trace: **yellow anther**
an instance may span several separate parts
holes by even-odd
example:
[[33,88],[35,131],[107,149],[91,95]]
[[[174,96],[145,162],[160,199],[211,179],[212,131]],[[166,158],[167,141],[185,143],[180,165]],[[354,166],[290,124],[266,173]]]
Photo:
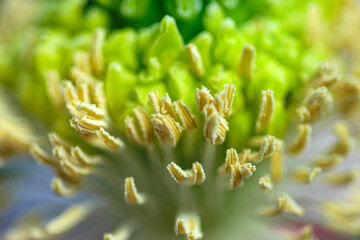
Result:
[[304,105],[310,114],[309,120],[306,122],[312,122],[327,114],[331,111],[333,101],[332,96],[326,87],[322,86],[311,91],[309,95],[304,101]]
[[97,132],[96,130],[96,134],[110,150],[114,151],[120,148],[123,148],[124,146],[124,144],[121,139],[111,136],[110,134],[101,127],[100,128]]
[[70,178],[80,180],[89,175],[93,172],[93,169],[90,167],[84,167],[73,162],[76,160],[72,160],[69,158],[61,158],[60,160],[60,164],[63,170]]
[[338,202],[332,201],[325,201],[325,204],[324,202],[323,206],[325,210],[333,215],[336,215],[340,217],[356,219],[357,218],[360,216],[360,204],[356,203],[347,202],[343,201]]
[[300,167],[295,170],[294,177],[299,183],[307,184],[312,183],[315,179],[321,172],[322,171],[320,167],[309,168],[307,167]]
[[96,157],[90,156],[83,152],[79,146],[77,146],[71,148],[71,153],[72,157],[74,157],[81,165],[86,166],[91,166],[95,164],[97,164],[101,162],[101,159],[98,157]]
[[71,197],[75,195],[78,191],[80,186],[78,185],[80,184],[73,183],[69,183],[71,182],[66,183],[59,177],[53,177],[51,184],[51,187],[54,193],[59,196],[66,197]]
[[210,105],[213,101],[214,100],[210,92],[206,87],[202,86],[201,89],[198,89],[197,87],[195,97],[196,99],[198,111],[202,112],[205,106],[209,104]]
[[30,152],[34,158],[39,164],[44,165],[56,166],[56,159],[52,156],[45,152],[39,145],[35,143],[30,148]]
[[204,182],[206,177],[205,174],[204,170],[201,164],[197,162],[194,163],[191,170],[187,170],[185,171],[181,169],[178,165],[173,162],[171,162],[167,167],[168,170],[171,175],[175,181],[179,183],[186,182],[191,185],[196,184],[200,184]]
[[241,163],[237,163],[233,165],[231,165],[230,182],[230,187],[233,188],[239,187],[243,186],[243,180],[251,176],[256,169],[256,167],[250,163],[240,164]]
[[53,147],[60,146],[64,147],[67,151],[70,151],[71,147],[71,145],[66,142],[62,139],[54,132],[50,132],[48,135],[50,141]]
[[145,146],[150,144],[153,142],[154,138],[154,130],[149,116],[145,110],[139,106],[138,106],[132,110],[135,116],[136,120],[128,115],[125,119],[125,125],[128,138],[133,142],[137,144]]
[[76,67],[83,72],[87,74],[90,74],[91,72],[90,59],[90,55],[88,52],[84,51],[76,51],[74,55],[74,63],[75,67]]
[[84,116],[85,116],[88,118],[95,120],[103,120],[105,116],[105,114],[103,110],[97,107],[96,106],[95,104],[91,104],[83,102],[80,102],[76,107],[77,111]]
[[276,148],[275,141],[276,143],[275,138],[269,135],[263,138],[263,142],[260,149],[258,153],[254,154],[252,154],[251,159],[253,162],[257,164],[261,162],[263,159],[264,158],[270,157],[275,150]]
[[168,170],[173,178],[176,182],[181,183],[187,181],[192,178],[192,174],[190,172],[182,170],[178,165],[173,162],[171,162],[167,167]]
[[57,70],[49,70],[45,72],[45,76],[47,89],[47,92],[52,101],[52,103],[56,106],[61,106],[63,103],[63,97],[60,88],[60,84],[61,80],[59,74]]
[[231,84],[225,84],[223,90],[216,94],[213,103],[220,116],[224,118],[228,118],[230,114],[231,108],[233,101],[235,89],[235,85]]
[[192,113],[191,115],[191,110],[188,106],[184,104],[182,100],[178,101],[176,101],[174,102],[175,110],[183,126],[190,132],[191,132],[196,129],[197,125],[195,119],[195,117]]
[[342,156],[338,154],[330,154],[332,155],[321,156],[315,159],[313,163],[316,167],[321,167],[319,168],[325,169],[338,165],[344,161],[342,160],[344,160]]
[[84,204],[74,204],[68,208],[57,217],[53,219],[47,223],[42,227],[35,227],[31,229],[31,239],[50,239],[54,237],[65,233],[69,231],[83,221],[90,213],[92,209],[88,205]]
[[311,115],[309,111],[306,107],[302,105],[303,106],[301,106],[296,109],[296,113],[298,118],[298,121],[302,123],[307,122],[309,122],[311,117]]
[[79,102],[79,98],[76,91],[74,86],[73,85],[70,81],[64,81],[61,85],[62,90],[66,106],[72,115],[77,115],[76,109],[74,107],[73,102]]
[[200,53],[198,49],[194,44],[191,43],[185,46],[186,51],[189,61],[190,67],[192,71],[196,76],[200,78],[201,77],[205,74],[205,70],[204,66]]
[[359,177],[360,173],[358,169],[356,167],[355,169],[351,169],[346,171],[334,173],[331,173],[328,178],[327,181],[332,184],[337,185],[349,184],[353,182]]
[[108,233],[104,234],[103,240],[126,240],[130,239],[132,233],[132,229],[130,227],[126,226],[122,226],[120,227],[119,227],[114,231],[112,233]]
[[156,90],[152,90],[154,91],[151,91],[148,95],[149,100],[156,115],[157,114],[161,114],[161,111],[162,101],[158,94]]
[[244,149],[242,153],[240,154],[239,155],[238,160],[239,158],[239,163],[242,164],[249,162],[251,159],[251,150],[249,149]]
[[284,173],[284,165],[283,160],[284,158],[282,150],[275,150],[272,155],[271,158],[271,174],[272,178],[274,181],[278,181],[283,177]]
[[182,129],[179,123],[174,120],[170,115],[154,114],[153,115],[151,120],[154,126],[155,132],[162,143],[168,144],[173,147],[175,147],[177,143],[181,136]]
[[286,194],[282,194],[282,195],[278,197],[276,206],[262,208],[259,213],[264,216],[274,216],[279,215],[283,213],[287,213],[292,215],[301,216],[304,214],[304,209],[297,204],[290,196]]
[[178,217],[175,224],[175,234],[178,235],[186,235],[188,240],[200,239],[204,236],[201,230],[201,222],[199,216],[196,214],[184,214],[179,216]]
[[293,154],[298,154],[302,152],[308,144],[310,142],[311,134],[311,125],[307,124],[300,124],[298,127],[298,134],[296,138],[295,138],[293,142],[289,147],[289,152]]
[[271,122],[272,117],[275,110],[275,105],[274,92],[271,90],[265,90],[267,91],[262,91],[261,96],[260,109],[258,117],[256,124],[256,129],[259,130],[267,125]]
[[94,133],[98,131],[102,127],[106,127],[107,125],[108,124],[104,121],[100,120],[95,120],[86,116],[84,116],[80,119],[78,119],[77,124],[77,128],[81,130],[83,132]]
[[256,51],[254,47],[250,45],[245,45],[242,50],[239,66],[239,73],[242,77],[246,78],[250,79],[249,78],[253,77],[255,65]]
[[220,116],[216,111],[204,119],[206,120],[204,127],[204,137],[209,140],[210,143],[214,145],[217,144],[222,144],[224,141],[226,136],[226,132],[229,130],[228,123],[225,119]]
[[100,76],[103,73],[104,69],[104,61],[103,54],[102,50],[105,38],[105,30],[100,28],[96,30],[95,31],[93,37],[92,46],[91,44],[90,59],[91,67],[93,72],[96,76]]
[[90,88],[89,81],[87,78],[77,78],[76,81],[76,87],[77,95],[79,99],[80,102],[89,103],[90,103],[90,99],[89,88]]
[[239,162],[238,154],[237,153],[235,149],[231,148],[232,149],[228,149],[226,153],[225,164],[219,168],[219,171],[222,173],[227,173],[227,174],[231,173],[231,166],[234,165]]
[[165,115],[169,115],[175,120],[177,119],[173,105],[171,100],[168,94],[169,93],[165,93],[162,98],[161,113],[161,114]]
[[331,153],[335,154],[339,154],[345,156],[347,156],[351,150],[352,150],[355,145],[355,141],[351,135],[350,136],[350,131],[347,125],[343,123],[340,123],[335,126],[336,135],[337,133],[339,140],[337,144],[335,145],[331,151]]
[[103,82],[97,81],[93,81],[91,82],[90,83],[90,88],[91,98],[93,102],[97,107],[101,109],[106,113],[107,111],[107,106],[106,99],[104,91],[104,86]]
[[133,177],[128,177],[126,178],[125,179],[125,190],[124,195],[125,193],[125,200],[130,204],[142,205],[143,204],[146,202],[146,199],[144,195],[137,192],[137,191]]
[[191,184],[200,184],[204,182],[206,177],[203,167],[200,163],[196,162],[192,164],[192,176],[193,176],[191,180]]
[[259,185],[261,186],[262,190],[264,190],[266,192],[272,189],[273,187],[273,185],[270,177],[268,176],[263,176],[265,177],[261,177],[259,180]]

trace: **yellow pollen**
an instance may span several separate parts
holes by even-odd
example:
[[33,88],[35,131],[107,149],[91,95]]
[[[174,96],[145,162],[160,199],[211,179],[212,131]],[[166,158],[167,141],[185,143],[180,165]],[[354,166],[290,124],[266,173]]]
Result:
[[216,112],[206,118],[206,121],[204,127],[204,137],[209,140],[210,143],[214,145],[217,144],[221,144],[225,141],[226,133],[229,129],[228,124],[229,123]]
[[235,85],[231,84],[225,84],[223,90],[216,94],[213,103],[220,116],[224,118],[228,118],[230,114],[231,108],[233,101],[235,89]]
[[144,204],[146,201],[146,199],[144,195],[137,192],[137,191],[133,177],[128,177],[126,178],[125,179],[125,190],[124,195],[125,193],[125,199],[129,204],[140,205]]
[[89,103],[90,103],[90,99],[89,90],[90,86],[89,85],[89,80],[86,78],[77,78],[76,81],[76,87],[77,95],[79,99],[80,102]]
[[90,88],[91,98],[93,102],[97,107],[101,109],[106,113],[107,111],[107,105],[104,90],[104,83],[99,81],[93,81],[91,82],[90,83]]
[[156,90],[152,90],[154,91],[151,91],[148,95],[149,100],[156,115],[157,114],[161,114],[161,111],[162,101],[159,96]]
[[226,153],[225,164],[219,168],[219,172],[222,173],[227,173],[227,174],[231,173],[231,166],[237,164],[235,163],[239,162],[239,158],[237,153],[235,149],[231,148],[232,149],[228,149]]
[[302,152],[308,144],[310,142],[311,134],[311,125],[307,124],[301,124],[299,125],[298,126],[298,134],[297,136],[289,147],[288,150],[290,153],[294,154],[298,154]]
[[60,146],[61,146],[68,151],[70,151],[71,147],[71,145],[66,142],[62,139],[54,132],[50,132],[48,135],[50,141],[53,147]]
[[309,95],[304,101],[304,105],[310,114],[310,116],[307,122],[312,122],[324,116],[330,112],[332,108],[333,100],[332,96],[326,87],[322,86],[311,91]]
[[251,155],[251,160],[256,164],[260,163],[263,159],[271,156],[275,150],[276,148],[275,141],[276,143],[275,138],[269,135],[263,138],[263,142],[260,149],[258,153],[254,154]]
[[355,145],[355,139],[350,135],[350,131],[348,126],[344,123],[340,123],[335,126],[335,131],[338,136],[339,140],[338,142],[331,151],[332,154],[339,154],[345,157],[346,156],[348,155]]
[[357,179],[358,179],[360,173],[358,169],[356,168],[340,172],[332,173],[328,176],[327,181],[332,184],[336,185],[340,185],[349,184],[353,182]]
[[80,186],[78,185],[80,184],[68,182],[66,183],[59,177],[55,177],[57,176],[53,177],[51,184],[51,187],[54,193],[59,196],[66,197],[71,197],[75,195],[78,191]]
[[253,78],[255,65],[256,51],[254,47],[250,45],[245,45],[242,50],[240,59],[239,68],[238,68],[240,76],[241,76],[248,79],[252,77]]
[[269,124],[271,121],[273,114],[275,110],[275,105],[274,92],[271,90],[265,90],[267,91],[262,91],[261,96],[260,110],[256,124],[256,128],[258,131],[262,128]]
[[96,134],[103,142],[107,147],[110,150],[114,151],[120,148],[123,148],[124,146],[124,144],[121,139],[111,136],[110,134],[101,127],[100,128],[97,132],[96,130]]
[[192,71],[198,78],[202,77],[205,73],[205,69],[204,66],[200,53],[198,49],[194,44],[191,43],[185,46],[187,56],[188,56],[190,67]]
[[180,183],[185,182],[189,184],[189,185],[200,184],[204,182],[205,180],[205,173],[203,168],[201,164],[197,162],[193,163],[192,168],[191,170],[187,170],[185,171],[181,169],[178,165],[173,162],[171,162],[167,167],[168,170],[171,175],[176,182]]
[[45,152],[39,145],[35,143],[30,148],[30,152],[35,160],[41,165],[45,165],[56,166],[56,159],[52,156]]
[[97,107],[96,106],[95,104],[91,104],[83,102],[80,102],[76,107],[77,111],[83,115],[94,120],[103,120],[105,116],[105,114],[103,110]]
[[231,165],[230,182],[230,186],[231,188],[242,187],[243,185],[243,180],[251,176],[256,169],[256,167],[250,163],[240,164],[241,163],[236,163],[233,165]]
[[71,155],[81,164],[85,166],[91,166],[100,163],[101,161],[100,157],[92,156],[90,156],[83,152],[79,146],[74,147],[76,148],[72,147],[71,150]]

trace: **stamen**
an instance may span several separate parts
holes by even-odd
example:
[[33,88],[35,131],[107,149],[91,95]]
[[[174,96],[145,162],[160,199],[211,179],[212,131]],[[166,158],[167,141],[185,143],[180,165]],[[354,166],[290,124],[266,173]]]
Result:
[[70,159],[64,157],[60,159],[60,164],[65,173],[71,178],[74,179],[80,180],[89,175],[93,172],[93,169],[90,167],[86,167],[78,165],[74,163],[74,159],[72,162]]
[[272,155],[271,158],[271,174],[272,178],[274,181],[278,181],[283,177],[284,173],[283,158],[284,158],[282,150],[275,150]]
[[243,186],[243,179],[245,179],[251,176],[256,169],[256,167],[250,163],[246,163],[241,165],[240,163],[235,163],[237,164],[231,165],[231,169],[230,186],[232,188],[240,187]]
[[323,169],[331,168],[332,167],[338,165],[344,161],[342,160],[344,160],[342,156],[338,154],[330,154],[332,155],[318,157],[318,158],[314,160],[314,165]]
[[135,122],[135,118],[129,116],[126,116],[125,121],[125,125],[128,138],[133,142],[137,144],[145,146],[150,144],[153,142],[154,136],[154,132],[150,117],[149,116],[145,110],[139,106],[132,110],[134,114],[138,123],[138,126]]
[[289,147],[289,152],[293,154],[298,154],[303,151],[310,141],[311,135],[311,125],[307,124],[302,124],[298,125],[298,134],[294,141],[293,142]]
[[192,168],[191,170],[187,170],[185,171],[181,169],[178,165],[173,162],[171,162],[167,167],[167,168],[171,175],[174,180],[179,183],[186,182],[191,185],[198,184],[200,184],[204,182],[206,177],[205,174],[204,170],[201,164],[197,162],[193,163]]
[[187,181],[191,178],[192,178],[192,173],[191,173],[187,171],[182,170],[178,165],[173,162],[171,162],[167,167],[168,170],[173,178],[176,182],[181,183]]
[[177,122],[169,115],[154,114],[150,116],[153,118],[151,120],[154,126],[156,135],[157,135],[161,142],[168,144],[173,147],[175,147],[178,141],[181,136],[181,133],[182,129],[178,122]]
[[114,151],[120,148],[123,148],[124,146],[124,144],[121,139],[117,138],[116,138],[112,136],[101,127],[100,128],[97,132],[96,130],[96,134],[110,150]]
[[97,107],[96,106],[95,104],[91,104],[83,102],[80,102],[76,107],[77,111],[83,115],[94,120],[103,120],[105,116],[105,114],[103,110]]
[[332,184],[339,185],[349,184],[353,182],[359,177],[360,173],[358,169],[356,167],[355,169],[351,169],[346,171],[335,173],[333,173],[328,177],[327,181]]
[[360,84],[358,80],[352,79],[350,80],[345,80],[337,82],[331,91],[334,97],[334,98],[344,112],[349,112],[355,108],[357,106],[360,99]]
[[228,118],[230,114],[231,108],[233,101],[235,89],[235,85],[231,84],[225,84],[223,90],[215,95],[215,99],[213,102],[214,105],[220,116],[224,118]]
[[68,109],[72,115],[77,115],[77,113],[74,108],[72,103],[75,102],[79,102],[79,100],[78,96],[74,87],[70,81],[63,81],[61,85],[62,90],[65,102]]
[[309,46],[310,46],[318,42],[320,37],[322,28],[321,23],[321,15],[319,7],[317,4],[312,3],[308,6],[307,13],[307,39],[306,39]]
[[135,185],[134,178],[132,177],[129,177],[125,178],[125,201],[126,199],[127,203],[132,204],[141,205],[145,203],[146,199],[144,195],[138,193]]
[[299,121],[299,122],[303,123],[305,122],[309,122],[311,117],[311,115],[309,111],[306,107],[302,105],[301,107],[300,105],[300,107],[296,109],[296,113],[298,117]]
[[52,187],[53,192],[59,196],[66,197],[71,197],[75,195],[78,191],[80,186],[78,185],[80,184],[72,183],[67,183],[65,184],[63,180],[59,177],[53,177],[51,184],[51,189]]
[[312,183],[315,179],[321,172],[322,171],[321,168],[317,167],[311,168],[305,167],[301,167],[297,169],[296,169],[294,174],[294,178],[299,182],[304,184],[308,184]]
[[68,208],[57,217],[45,224],[43,228],[35,227],[31,229],[31,237],[35,239],[49,239],[60,235],[69,231],[73,228],[80,223],[90,214],[91,210],[88,205],[84,204],[74,204]]
[[174,110],[172,102],[168,94],[169,93],[165,93],[162,98],[161,113],[161,114],[165,115],[169,115],[175,120],[177,120],[176,113],[175,115],[175,110]]
[[50,141],[53,147],[60,146],[64,147],[67,151],[70,151],[71,147],[71,145],[66,142],[62,139],[54,132],[50,132],[48,135]]
[[199,239],[203,238],[203,234],[200,227],[201,225],[200,219],[198,215],[196,214],[183,214],[178,217],[176,221],[175,228],[175,234],[178,235],[186,235],[188,240]]
[[239,66],[239,74],[243,77],[248,79],[252,77],[254,73],[255,64],[256,52],[256,51],[254,47],[250,45],[245,45],[242,50]]
[[357,203],[344,202],[336,201],[338,202],[332,201],[325,201],[325,203],[323,205],[324,209],[330,213],[341,217],[348,218],[357,219],[360,215],[360,205]]
[[79,146],[74,147],[76,148],[72,147],[71,150],[71,155],[81,164],[85,166],[91,166],[97,164],[101,162],[101,159],[98,157],[96,157],[90,156],[86,154],[81,150]]
[[232,149],[228,149],[226,153],[225,164],[219,168],[219,171],[222,173],[227,173],[227,174],[231,173],[231,166],[237,164],[235,163],[239,162],[239,158],[237,153],[235,149],[231,148]]
[[176,101],[174,102],[175,110],[181,121],[183,125],[190,133],[194,130],[196,129],[197,125],[195,119],[195,117],[192,113],[191,115],[191,110],[188,106],[184,104],[182,100],[178,101]]
[[273,185],[270,177],[268,176],[263,176],[265,177],[261,177],[259,180],[259,183],[263,191],[264,190],[266,192],[272,189],[273,187]]
[[91,98],[92,100],[98,108],[102,109],[106,114],[107,111],[107,106],[106,99],[104,91],[104,87],[103,82],[97,81],[93,81],[90,86],[91,94]]
[[77,79],[76,80],[76,86],[77,94],[79,98],[80,101],[86,103],[90,103],[89,86],[89,80],[85,78],[79,78]]
[[132,232],[131,228],[130,228],[127,226],[124,226],[120,227],[111,233],[108,233],[104,234],[103,240],[126,240],[130,239]]
[[263,138],[263,143],[258,153],[254,154],[252,154],[251,159],[253,162],[257,164],[261,162],[263,159],[264,158],[270,157],[275,150],[275,138],[269,135]]
[[304,209],[297,204],[290,196],[286,194],[283,194],[277,198],[277,205],[272,207],[267,207],[260,210],[260,214],[264,216],[274,216],[279,215],[286,212],[292,215],[301,216],[304,214]]
[[106,125],[108,124],[104,121],[100,120],[96,120],[89,118],[86,116],[83,117],[77,121],[77,126],[80,130],[84,132],[95,133],[100,130],[100,128],[108,126]]
[[323,86],[321,86],[311,91],[308,97],[304,100],[304,105],[310,114],[310,118],[309,118],[308,122],[312,122],[327,114],[331,111],[332,107],[333,100],[331,95],[327,88]]
[[189,43],[191,44],[186,45],[185,49],[188,57],[191,69],[195,75],[199,78],[203,76],[205,74],[205,70],[202,59],[200,53],[198,49],[195,44]]
[[256,125],[256,129],[259,130],[269,124],[272,118],[273,114],[275,110],[275,105],[274,92],[271,90],[265,90],[267,91],[262,91],[261,98],[260,109]]
[[345,156],[347,156],[351,150],[352,150],[355,145],[355,140],[351,137],[350,132],[350,131],[347,125],[343,123],[340,123],[335,126],[335,130],[339,138],[339,140],[338,142],[331,151],[331,153],[335,154],[339,154]]
[[57,70],[48,70],[47,72],[46,70],[45,77],[46,81],[47,91],[48,94],[55,106],[61,106],[63,103],[63,99],[61,91],[59,87],[60,85],[61,80],[59,74]]
[[197,107],[200,112],[202,112],[204,107],[207,105],[209,105],[213,102],[213,98],[210,93],[210,92],[206,87],[202,86],[201,89],[196,88],[196,92],[195,96],[197,104]]
[[103,45],[105,38],[105,30],[100,28],[96,30],[95,30],[91,47],[90,55],[90,59],[91,67],[93,72],[96,76],[100,76],[103,72],[104,68],[104,60],[102,51]]
[[148,95],[149,100],[156,115],[157,114],[161,114],[161,110],[162,102],[156,90],[152,90],[154,91],[151,91]]
[[76,51],[74,55],[74,64],[77,68],[85,73],[90,74],[91,72],[90,59],[90,55],[88,52],[84,51]]
[[56,166],[56,159],[44,151],[39,145],[35,143],[36,144],[32,144],[30,148],[30,152],[34,159],[41,165],[45,165]]
[[204,127],[204,137],[209,140],[210,143],[214,145],[217,144],[222,144],[224,141],[226,136],[226,132],[229,130],[228,123],[225,119],[220,116],[217,112],[213,112],[212,114],[207,117],[206,116],[206,121]]
[[249,162],[251,159],[251,150],[249,149],[244,149],[242,153],[240,154],[238,158],[240,160],[238,160],[240,164],[243,164]]

